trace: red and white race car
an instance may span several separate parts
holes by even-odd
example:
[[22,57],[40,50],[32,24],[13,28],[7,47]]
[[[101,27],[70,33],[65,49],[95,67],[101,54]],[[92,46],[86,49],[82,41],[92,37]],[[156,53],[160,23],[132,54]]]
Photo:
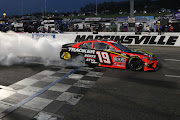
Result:
[[158,68],[158,62],[156,56],[151,53],[144,50],[139,49],[135,49],[133,50],[126,47],[121,44],[114,41],[102,40],[88,40],[90,41],[85,41],[77,43],[71,43],[63,45],[60,54],[60,58],[62,59],[76,62],[81,63],[85,62],[85,64],[92,65],[97,65],[97,66],[114,68],[125,69],[129,68],[132,70],[139,70],[143,69],[145,71],[157,70]]

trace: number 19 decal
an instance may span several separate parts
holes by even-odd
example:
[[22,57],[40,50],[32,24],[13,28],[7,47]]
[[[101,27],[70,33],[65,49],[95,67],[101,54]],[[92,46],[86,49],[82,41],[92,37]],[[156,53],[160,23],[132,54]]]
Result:
[[96,53],[98,56],[100,63],[102,63],[111,64],[110,57],[109,59],[109,54],[106,52],[96,51]]

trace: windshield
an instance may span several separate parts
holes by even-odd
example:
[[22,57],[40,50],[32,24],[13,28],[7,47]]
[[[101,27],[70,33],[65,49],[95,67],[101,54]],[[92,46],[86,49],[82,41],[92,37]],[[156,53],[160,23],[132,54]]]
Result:
[[121,44],[116,43],[112,43],[112,45],[113,45],[119,49],[124,52],[131,52],[131,50],[130,49],[126,47]]

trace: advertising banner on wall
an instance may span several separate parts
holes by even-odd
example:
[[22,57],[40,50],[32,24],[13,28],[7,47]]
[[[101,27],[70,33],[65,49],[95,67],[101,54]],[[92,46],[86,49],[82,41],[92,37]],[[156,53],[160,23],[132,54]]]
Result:
[[39,40],[38,39],[38,38],[47,37],[52,39],[63,40],[67,40],[67,43],[76,42],[81,42],[87,40],[95,40],[100,39],[113,40],[119,43],[125,44],[128,45],[143,45],[160,46],[180,46],[180,36],[178,35],[173,35],[175,34],[169,35],[130,35],[114,34],[110,33],[106,35],[102,35],[96,34],[98,35],[92,34],[32,34],[32,38]]
[[113,40],[119,43],[130,45],[153,45],[158,46],[156,45],[163,46],[180,46],[180,37],[178,36],[166,36],[154,35],[150,36],[152,35],[77,35],[75,39],[75,42],[81,42],[87,40],[95,40],[100,39]]

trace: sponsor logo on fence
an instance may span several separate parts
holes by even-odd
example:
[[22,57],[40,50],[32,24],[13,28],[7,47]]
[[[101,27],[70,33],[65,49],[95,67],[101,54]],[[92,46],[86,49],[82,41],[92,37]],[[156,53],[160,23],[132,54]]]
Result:
[[49,36],[53,38],[56,38],[56,35],[52,34],[32,34],[32,38],[37,39]]

